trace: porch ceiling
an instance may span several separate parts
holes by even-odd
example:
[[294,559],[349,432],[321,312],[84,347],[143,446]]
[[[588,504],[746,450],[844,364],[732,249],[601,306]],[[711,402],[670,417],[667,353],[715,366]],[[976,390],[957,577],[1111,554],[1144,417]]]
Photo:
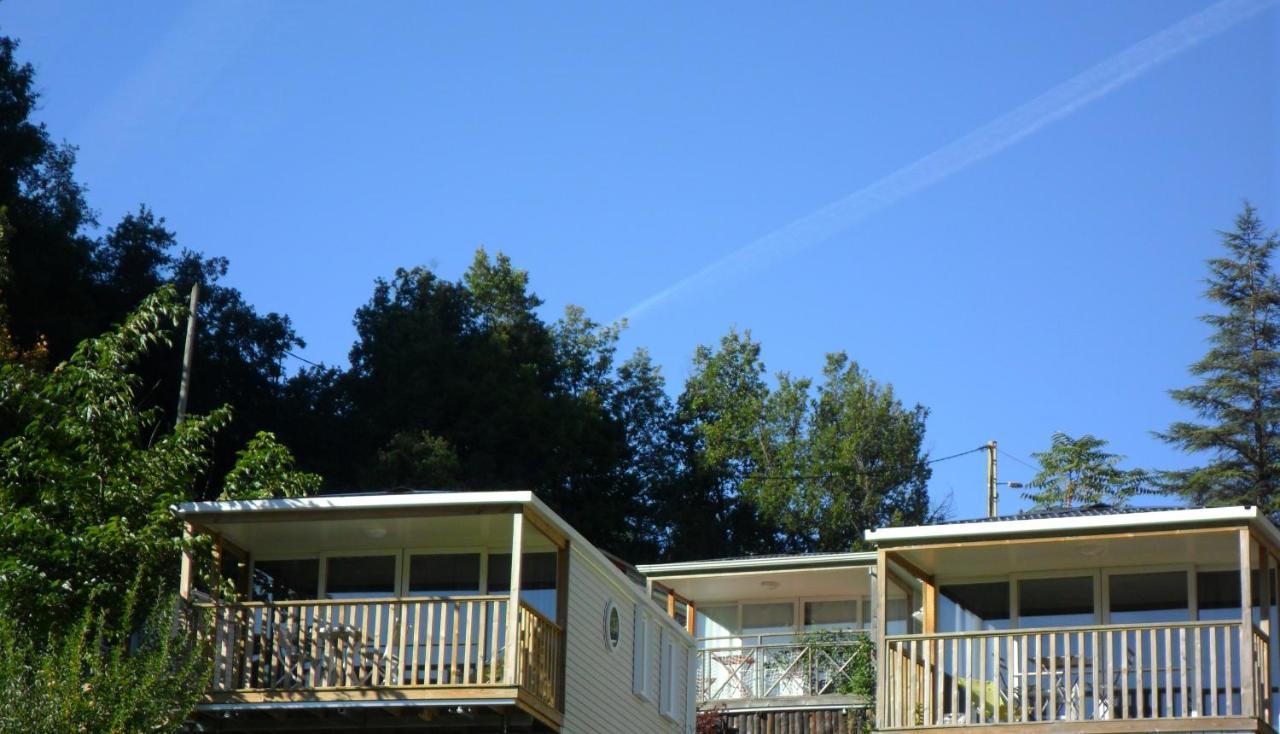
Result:
[[702,605],[731,601],[750,600],[787,599],[802,597],[864,596],[869,594],[869,568],[864,566],[841,568],[782,570],[756,572],[696,575],[680,577],[663,577],[655,580],[674,589],[677,593]]
[[1049,538],[987,541],[896,549],[890,549],[890,553],[939,578],[1000,576],[1016,573],[1081,569],[1143,567],[1188,565],[1232,567],[1239,564],[1239,542],[1236,528],[1226,528],[1217,530],[1101,537]]
[[[300,519],[239,522],[213,522],[198,527],[220,534],[227,540],[257,556],[409,548],[444,550],[460,550],[473,549],[506,550],[510,548],[512,533],[511,514],[484,514],[479,515],[336,519]],[[524,532],[524,551],[531,552],[555,550],[554,544],[526,520]]]

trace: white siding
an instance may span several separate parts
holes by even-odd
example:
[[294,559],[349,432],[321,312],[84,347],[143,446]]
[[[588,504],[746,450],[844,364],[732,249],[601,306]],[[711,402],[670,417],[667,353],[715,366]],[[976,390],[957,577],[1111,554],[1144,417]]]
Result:
[[[688,638],[662,621],[665,616],[654,604],[645,600],[644,590],[625,579],[592,550],[583,551],[578,544],[571,543],[568,590],[564,726],[564,734],[584,734],[630,732],[681,734],[692,731],[692,719],[683,703],[686,699]],[[636,695],[632,687],[634,618],[637,608],[649,610],[653,620],[647,645],[652,647],[648,686],[652,700]],[[676,645],[677,706],[676,721],[661,715],[657,704],[659,685],[659,628]],[[610,652],[604,644],[603,623],[605,608],[611,600],[621,614],[621,639],[616,649]]]

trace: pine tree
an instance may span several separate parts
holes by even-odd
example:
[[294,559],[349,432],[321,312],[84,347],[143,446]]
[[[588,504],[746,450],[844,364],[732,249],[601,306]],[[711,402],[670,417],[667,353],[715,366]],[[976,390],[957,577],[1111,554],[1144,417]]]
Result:
[[1158,436],[1188,452],[1209,454],[1210,462],[1198,468],[1166,473],[1167,488],[1198,505],[1248,504],[1258,506],[1273,516],[1280,515],[1280,283],[1272,269],[1271,259],[1279,243],[1274,232],[1267,232],[1255,209],[1246,203],[1233,231],[1221,233],[1226,255],[1209,260],[1206,296],[1223,310],[1201,317],[1214,329],[1209,352],[1189,369],[1200,384],[1169,392],[1176,402],[1193,409],[1199,421],[1178,421]]

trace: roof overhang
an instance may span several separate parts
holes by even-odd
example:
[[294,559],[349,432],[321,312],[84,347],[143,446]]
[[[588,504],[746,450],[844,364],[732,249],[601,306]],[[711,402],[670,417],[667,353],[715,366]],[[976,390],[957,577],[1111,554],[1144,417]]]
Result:
[[747,557],[698,561],[637,565],[636,569],[644,575],[654,578],[681,576],[790,569],[805,569],[836,568],[854,566],[870,566],[876,563],[876,552],[848,552],[850,553],[802,554],[790,556],[762,557]]
[[960,542],[1123,533],[1140,533],[1174,529],[1249,526],[1261,535],[1274,547],[1280,548],[1280,532],[1265,514],[1255,507],[1237,506],[1218,508],[1163,510],[1148,512],[1019,520],[1015,519],[920,526],[885,528],[867,532],[865,539],[881,548],[929,545]]

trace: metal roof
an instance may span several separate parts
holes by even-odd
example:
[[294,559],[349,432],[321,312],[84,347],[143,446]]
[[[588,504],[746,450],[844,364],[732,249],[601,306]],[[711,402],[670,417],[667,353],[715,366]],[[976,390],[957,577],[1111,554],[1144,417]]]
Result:
[[949,525],[971,523],[982,523],[1021,520],[1053,519],[1121,515],[1189,509],[1204,509],[1173,506],[1146,507],[1124,506],[1116,506],[1100,503],[1076,507],[1026,510],[1010,515],[944,521],[934,524]]

